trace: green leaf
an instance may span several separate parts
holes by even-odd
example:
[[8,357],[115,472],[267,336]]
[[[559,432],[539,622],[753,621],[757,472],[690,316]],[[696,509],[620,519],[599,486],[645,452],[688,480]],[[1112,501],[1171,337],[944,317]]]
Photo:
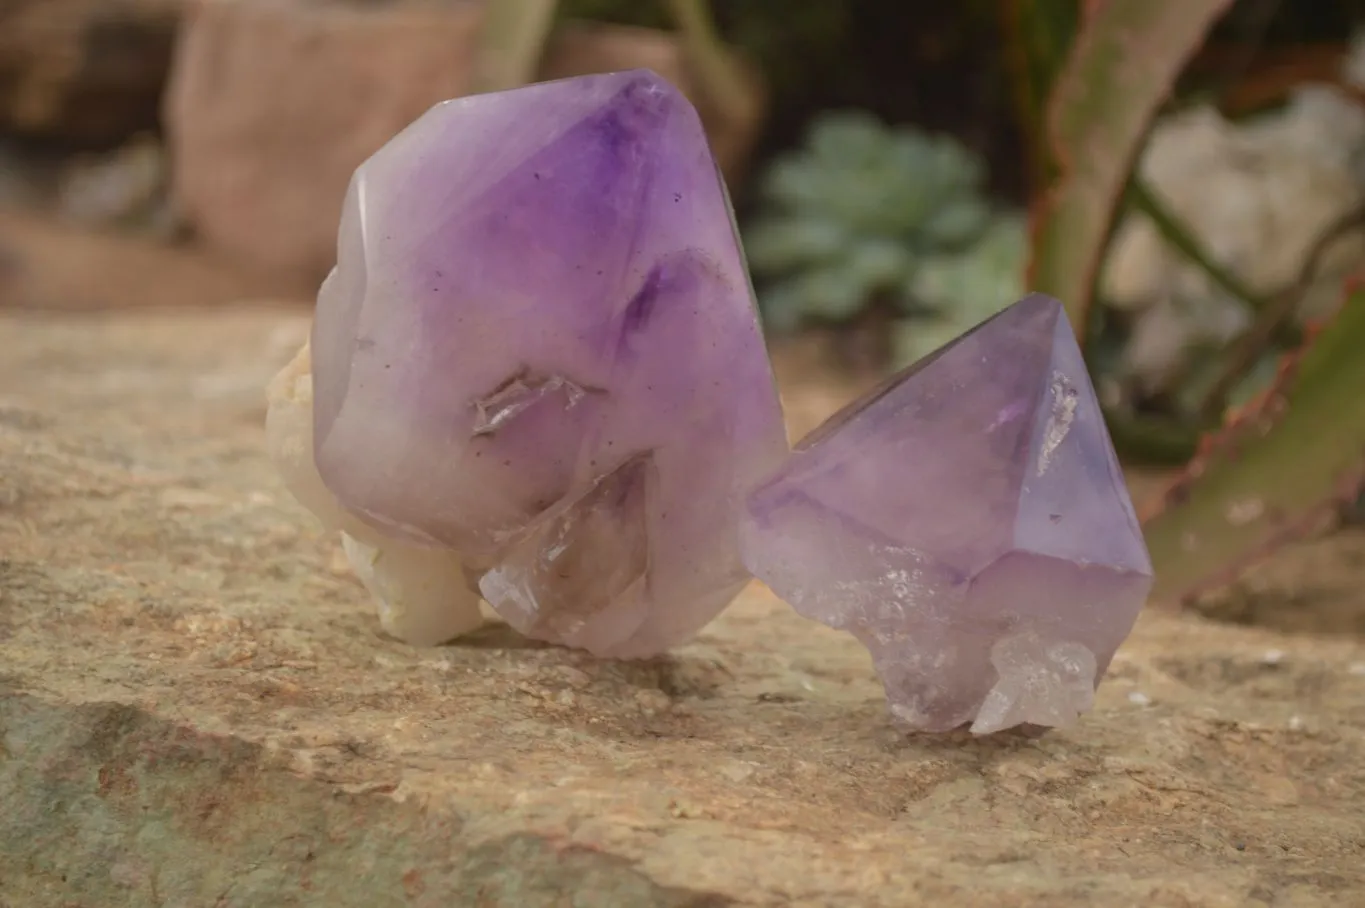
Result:
[[819,116],[812,125],[807,146],[818,161],[825,166],[862,166],[876,161],[885,143],[886,127],[871,113],[856,109],[830,111]]
[[799,287],[794,286],[791,281],[777,282],[765,288],[757,296],[766,331],[775,334],[789,334],[800,328],[806,319],[807,315],[803,298]]
[[811,129],[804,148],[775,160],[762,181],[764,212],[743,231],[748,260],[757,273],[785,279],[761,290],[763,314],[774,331],[789,328],[810,317],[841,321],[854,316],[873,299],[904,307],[912,278],[925,256],[959,251],[978,239],[990,221],[990,208],[980,193],[986,168],[981,158],[949,136],[930,136],[908,128],[888,128],[871,114],[860,111],[831,111],[819,117]]
[[1359,400],[1365,377],[1365,290],[1355,288],[1333,320],[1281,365],[1278,380],[1253,407],[1247,408],[1210,441],[1158,503],[1156,511],[1145,522],[1145,533],[1156,571],[1154,598],[1180,602],[1234,578],[1249,564],[1276,547],[1311,531],[1340,504],[1359,477],[1365,458],[1365,410]]
[[998,5],[1006,38],[1004,48],[1015,96],[1019,125],[1027,137],[1025,152],[1029,160],[1032,188],[1037,189],[1047,186],[1055,174],[1045,137],[1047,100],[1076,32],[1080,15],[1080,0],[1012,0]]
[[939,310],[953,310],[968,328],[995,313],[1023,294],[1022,276],[1027,250],[1026,226],[1019,217],[1001,217],[992,224],[975,245],[960,253],[936,256],[925,260],[911,280],[909,287],[911,296]]
[[973,325],[947,316],[927,317],[901,319],[895,326],[894,349],[895,363],[898,368],[913,364],[958,337]]
[[1063,300],[1079,337],[1087,337],[1087,318],[1099,264],[1108,239],[1110,225],[1150,122],[1185,64],[1216,20],[1232,5],[1232,0],[1183,0],[1179,2],[1127,2],[1105,0],[1089,4],[1067,62],[1053,86],[1049,102],[1047,140],[1060,175],[1049,190],[1036,223],[1029,286]]
[[964,197],[950,202],[928,216],[922,228],[927,243],[936,246],[953,248],[971,242],[979,237],[989,222],[990,208],[983,199]]
[[744,232],[743,237],[747,260],[755,271],[763,273],[778,273],[828,261],[845,252],[850,242],[849,232],[837,223],[828,220],[800,219],[793,217],[753,223]]
[[929,152],[933,161],[931,171],[935,178],[934,183],[944,195],[962,192],[975,192],[979,190],[986,176],[986,169],[983,159],[950,136],[939,135],[929,141]]
[[806,208],[819,208],[824,197],[829,194],[825,190],[829,171],[821,166],[807,152],[799,152],[776,160],[769,168],[762,181],[761,190],[764,199],[778,209],[799,210]]
[[895,241],[876,239],[859,242],[850,251],[846,264],[847,271],[860,285],[868,289],[868,294],[902,286],[915,265],[914,258],[904,244]]
[[806,270],[765,290],[760,302],[764,312],[789,326],[793,326],[810,317],[831,321],[844,321],[857,314],[865,304],[873,288],[848,266],[846,262],[831,266]]

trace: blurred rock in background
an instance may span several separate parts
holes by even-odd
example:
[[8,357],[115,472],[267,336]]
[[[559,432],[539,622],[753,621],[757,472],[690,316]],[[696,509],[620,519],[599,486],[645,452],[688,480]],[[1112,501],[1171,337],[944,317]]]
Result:
[[94,228],[121,228],[149,234],[160,239],[170,240],[179,237],[183,226],[168,195],[166,154],[162,144],[154,135],[143,134],[111,152],[100,155],[77,155],[66,164],[56,188],[56,210],[62,220],[73,225]]
[[[246,265],[306,280],[319,280],[334,262],[336,226],[345,189],[355,167],[434,103],[466,93],[482,17],[480,2],[429,3],[418,0],[370,5],[289,0],[202,0],[190,8],[177,43],[165,107],[174,199],[201,241]],[[688,93],[689,82],[676,40],[666,32],[585,23],[557,31],[545,51],[543,79],[639,67],[653,68]],[[722,166],[736,171],[756,138],[758,119],[713,136]]]
[[[1282,107],[1235,123],[1211,106],[1198,105],[1173,114],[1156,124],[1138,170],[1171,213],[1178,217],[1215,262],[1234,273],[1247,289],[1261,297],[1273,296],[1296,281],[1313,246],[1331,225],[1365,202],[1365,110],[1356,94],[1334,86],[1310,83],[1296,87]],[[1217,286],[1208,273],[1169,243],[1148,216],[1135,212],[1120,222],[1102,274],[1101,293],[1106,304],[1132,315],[1133,329],[1124,353],[1122,370],[1144,396],[1165,393],[1187,378],[1206,349],[1221,347],[1247,327],[1252,314],[1245,303]],[[1365,238],[1357,230],[1329,246],[1301,304],[1301,316],[1320,316],[1338,303],[1346,276],[1365,265]],[[1343,65],[1345,81],[1365,88],[1365,43],[1358,43]]]
[[16,210],[38,208],[52,201],[60,177],[62,162],[60,157],[36,152],[22,143],[0,134],[0,209]]
[[109,147],[158,124],[158,110],[181,10],[187,0],[6,0],[0,4],[0,132],[87,146]]
[[333,264],[337,221],[346,186],[355,167],[432,104],[460,93],[467,77],[471,51],[480,20],[477,4],[394,3],[368,6],[342,2],[303,3],[292,0],[206,0],[190,7],[177,44],[165,108],[165,127],[171,156],[173,195],[200,240],[242,263],[291,276],[319,279]]

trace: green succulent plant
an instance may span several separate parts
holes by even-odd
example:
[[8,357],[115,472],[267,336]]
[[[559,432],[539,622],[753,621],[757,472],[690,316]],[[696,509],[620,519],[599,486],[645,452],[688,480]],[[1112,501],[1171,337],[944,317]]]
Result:
[[1023,279],[1029,249],[1026,218],[1022,214],[1008,213],[994,217],[978,241],[965,250],[935,255],[923,261],[911,282],[911,296],[928,307],[930,311],[923,315],[902,320],[897,327],[895,342],[897,360],[902,364],[916,361],[1000,310],[1024,293]]
[[896,332],[896,359],[917,358],[999,309],[1017,296],[1028,243],[1022,217],[995,217],[982,192],[985,170],[982,160],[955,140],[902,127],[890,128],[863,111],[837,111],[820,116],[812,126],[805,146],[775,161],[759,185],[763,209],[743,234],[749,262],[761,284],[760,301],[766,322],[776,331],[790,330],[807,321],[846,322],[874,304],[892,305],[906,318]]

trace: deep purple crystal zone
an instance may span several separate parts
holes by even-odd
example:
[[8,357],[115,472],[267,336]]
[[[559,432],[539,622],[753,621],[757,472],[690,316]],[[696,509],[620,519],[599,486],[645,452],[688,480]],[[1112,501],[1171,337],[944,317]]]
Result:
[[[580,78],[447,102],[415,122],[356,172],[343,216],[337,267],[320,292],[313,337],[316,463],[325,482],[347,508],[395,538],[450,550],[486,573],[481,590],[508,620],[529,633],[610,655],[646,655],[687,638],[730,600],[747,579],[738,557],[737,523],[744,495],[786,453],[785,431],[729,207],[696,112],[677,91],[652,73],[640,71]],[[579,614],[571,626],[551,616],[574,588]],[[634,489],[607,521],[603,487]],[[633,565],[637,577],[622,579],[612,561]],[[647,463],[648,483],[631,467]]]

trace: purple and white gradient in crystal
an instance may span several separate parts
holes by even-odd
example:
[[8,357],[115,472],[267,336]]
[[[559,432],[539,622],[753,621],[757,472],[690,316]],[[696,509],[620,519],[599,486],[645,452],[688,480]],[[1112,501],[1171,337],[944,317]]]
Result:
[[[312,340],[315,459],[325,485],[345,508],[398,542],[452,552],[497,611],[525,633],[615,656],[647,656],[686,639],[720,611],[746,582],[736,536],[744,496],[787,452],[782,418],[730,207],[697,114],[677,90],[651,72],[636,71],[571,79],[445,102],[423,116],[357,169],[344,206],[336,267],[320,291]],[[572,598],[572,620],[550,613]]]
[[1151,563],[1081,354],[1061,304],[1041,295],[1025,298],[849,405],[801,442],[780,470],[753,493],[741,532],[746,566],[805,616],[855,634],[870,650],[896,719],[907,728],[939,732],[967,725],[980,734],[1018,725],[1062,726],[1090,707],[1095,688],[1143,605],[1151,583]]

